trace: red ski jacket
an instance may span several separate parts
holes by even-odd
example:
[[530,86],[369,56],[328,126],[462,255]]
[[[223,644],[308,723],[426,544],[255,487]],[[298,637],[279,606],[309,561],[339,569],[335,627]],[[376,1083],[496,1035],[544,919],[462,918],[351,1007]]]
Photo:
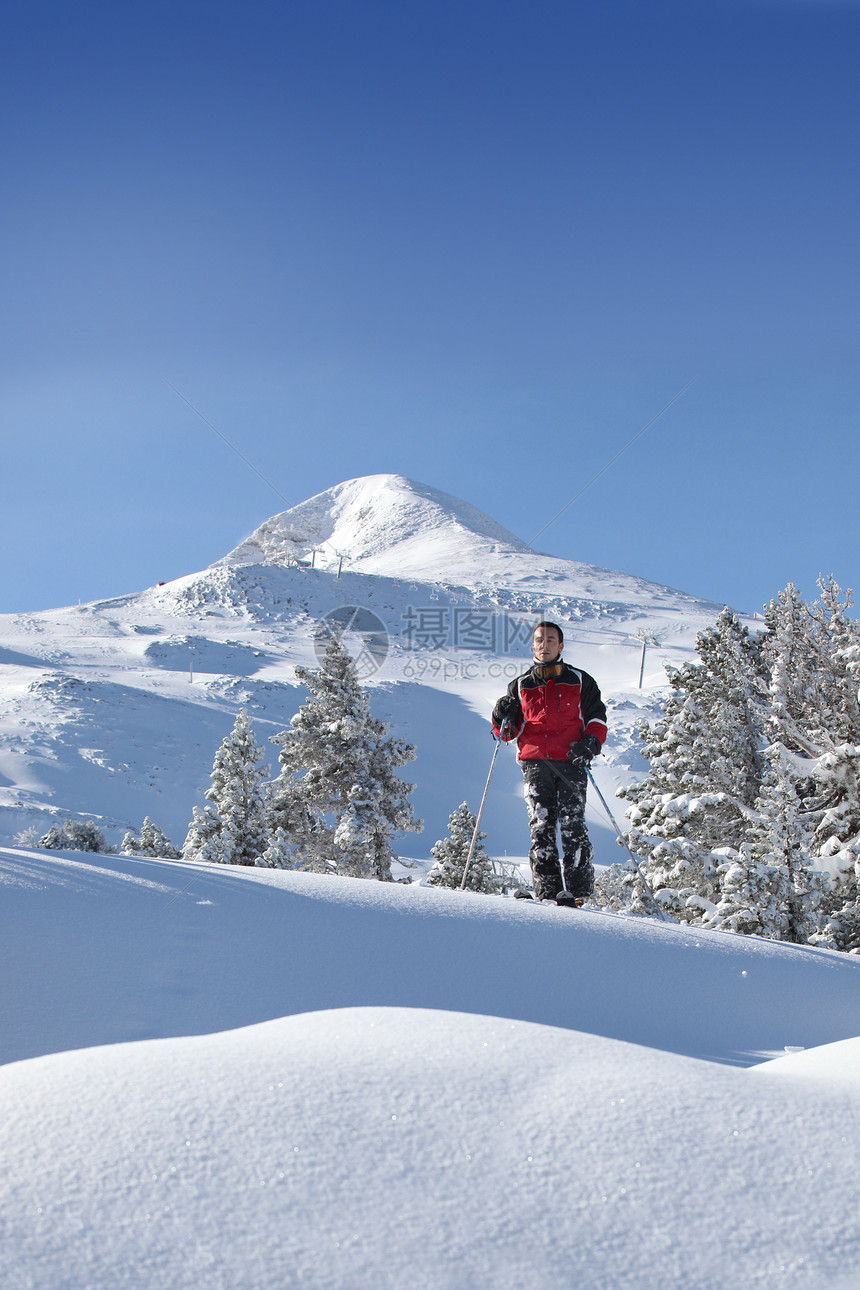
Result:
[[[519,700],[521,717],[510,723],[504,734],[505,741],[516,739],[518,744],[518,760],[566,760],[571,746],[586,734],[595,735],[602,745],[607,737],[606,711],[597,683],[588,673],[564,663],[545,665],[535,663],[530,670],[510,683],[506,694]],[[493,712],[493,732],[499,737],[501,723]]]

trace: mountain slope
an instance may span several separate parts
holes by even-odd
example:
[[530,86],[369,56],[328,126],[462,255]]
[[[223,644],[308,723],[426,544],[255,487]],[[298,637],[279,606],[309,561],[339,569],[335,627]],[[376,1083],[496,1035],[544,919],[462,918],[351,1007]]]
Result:
[[[316,625],[329,614],[352,623],[351,646],[364,655],[374,710],[419,749],[414,768],[416,813],[428,822],[424,838],[408,842],[415,855],[424,855],[446,828],[448,815],[464,798],[478,802],[490,753],[487,719],[494,699],[528,662],[530,627],[538,616],[552,617],[566,626],[566,657],[596,675],[611,707],[611,738],[597,771],[606,793],[642,770],[633,729],[665,684],[664,665],[689,658],[696,632],[715,618],[719,607],[620,573],[540,555],[471,505],[397,476],[383,475],[345,482],[268,521],[240,546],[205,570],[136,594],[48,612],[0,617],[0,839],[31,825],[42,832],[54,817],[72,815],[98,818],[114,843],[148,813],[178,842],[206,786],[216,746],[243,704],[253,713],[262,739],[285,726],[303,699],[294,665],[316,665]],[[520,855],[528,844],[518,771],[506,752],[486,820],[492,850]],[[605,822],[591,818],[599,846],[606,846]],[[644,639],[649,641],[642,689],[638,685]]]

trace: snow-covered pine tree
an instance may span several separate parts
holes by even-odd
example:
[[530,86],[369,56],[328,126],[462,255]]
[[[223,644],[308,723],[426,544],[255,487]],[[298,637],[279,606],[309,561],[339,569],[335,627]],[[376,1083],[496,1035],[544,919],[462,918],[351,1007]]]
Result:
[[271,738],[279,748],[280,774],[272,785],[269,798],[269,822],[273,834],[280,828],[285,847],[293,844],[300,868],[389,881],[394,853],[390,840],[398,833],[421,830],[421,822],[415,820],[408,797],[414,786],[403,782],[395,771],[415,757],[415,747],[388,735],[388,726],[371,716],[367,694],[360,686],[354,662],[336,634],[331,634],[320,669],[296,668],[296,675],[311,692],[287,730]]
[[650,915],[654,913],[653,902],[649,902],[646,908],[646,895],[643,881],[632,864],[628,861],[614,863],[596,871],[594,890],[587,903],[597,908],[606,908]]
[[[448,836],[436,842],[430,849],[435,862],[427,875],[426,884],[459,889],[462,882],[464,870],[476,824],[476,818],[465,801],[449,816]],[[492,893],[498,891],[498,881],[493,869],[491,860],[483,844],[487,835],[479,830],[466,882],[466,890],[484,893]]]
[[[700,661],[669,675],[673,691],[659,720],[641,731],[650,765],[650,777],[620,793],[632,801],[630,840],[663,904],[682,919],[784,939],[860,950],[860,741],[857,686],[860,679],[860,627],[847,615],[852,593],[844,598],[834,579],[819,579],[820,600],[810,607],[791,583],[765,610],[765,635],[753,639],[726,609],[713,630],[700,635],[697,646]],[[814,865],[818,858],[834,873],[832,885]]]
[[809,777],[812,771],[812,762],[817,755],[815,732],[820,729],[818,714],[826,706],[821,694],[823,676],[821,642],[816,639],[812,615],[795,585],[790,583],[765,609],[764,617],[767,629],[762,648],[767,677],[767,712],[765,726],[766,741],[771,745],[781,744],[784,748],[808,760]]
[[826,886],[826,876],[813,868],[809,847],[809,832],[804,823],[803,803],[798,793],[798,785],[806,782],[798,768],[799,756],[787,752],[783,744],[775,743],[766,752],[767,771],[757,805],[757,818],[750,831],[751,854],[764,865],[779,871],[779,878],[774,881],[777,907],[764,933],[773,939],[785,940],[798,944],[806,944],[814,937],[821,940],[822,920],[819,909]]
[[860,745],[845,743],[822,755],[817,761],[814,774],[817,801],[825,807],[813,835],[813,848],[819,859],[818,863],[830,873],[831,882],[822,899],[822,912],[825,917],[825,933],[828,942],[840,950],[860,955]]
[[725,863],[724,848],[740,849],[752,814],[761,780],[760,644],[726,607],[714,626],[697,635],[698,662],[669,672],[671,691],[663,714],[654,724],[644,723],[639,732],[651,771],[645,780],[619,791],[631,803],[626,812],[630,825],[627,842],[642,861],[642,866],[663,907],[683,921],[697,922],[714,909],[720,895],[720,866]]
[[828,696],[830,701],[825,717],[826,730],[820,731],[821,750],[813,771],[813,785],[808,804],[813,826],[812,853],[831,876],[831,884],[822,901],[822,911],[827,915],[826,938],[840,950],[860,954],[860,691],[860,625],[847,614],[854,598],[850,590],[843,595],[832,577],[819,579],[820,599],[811,609],[819,631],[829,642]]
[[75,850],[102,853],[110,851],[104,834],[92,820],[84,821],[68,818],[59,825],[54,825],[38,840],[37,847],[45,849]]
[[257,867],[290,869],[297,867],[297,859],[295,846],[291,839],[281,827],[276,827],[274,833],[269,834],[269,840],[265,850],[257,858],[255,862]]
[[254,865],[269,843],[262,783],[268,774],[268,766],[259,766],[263,751],[254,738],[251,719],[246,710],[242,708],[229,735],[225,737],[215,755],[210,786],[204,796],[213,804],[201,810],[195,806],[182,853],[184,859],[239,865]]
[[787,867],[772,862],[772,857],[758,857],[752,842],[744,842],[739,849],[725,848],[720,862],[720,851],[713,855],[718,860],[719,898],[714,908],[706,913],[701,921],[705,927],[780,940],[788,925],[786,914],[792,896]]
[[[855,949],[860,913],[855,865],[860,849],[860,739],[857,684],[860,673],[860,627],[846,615],[853,599],[850,591],[844,596],[832,577],[819,579],[820,600],[808,607],[792,583],[765,609],[768,632],[762,649],[769,673],[767,736],[770,742],[769,760],[790,782],[791,794],[797,803],[798,828],[803,830],[804,865],[809,875],[794,883],[800,893],[811,882],[807,903],[813,906],[797,926],[816,943],[833,944],[842,949]],[[812,867],[816,860],[831,871],[832,879],[829,883]],[[821,930],[828,914],[831,925]],[[791,919],[792,940],[797,929]]]
[[831,709],[827,713],[827,727],[831,740],[837,742],[844,738],[856,740],[860,718],[860,694],[857,689],[860,678],[860,625],[847,614],[853,603],[853,592],[849,588],[844,595],[832,575],[818,578],[819,599],[812,607],[811,612],[819,633],[827,641],[828,681],[826,692],[831,696]]
[[122,841],[121,852],[125,854],[157,858],[181,858],[182,853],[170,840],[161,828],[147,816],[142,823],[139,837],[135,835],[132,830],[127,831]]

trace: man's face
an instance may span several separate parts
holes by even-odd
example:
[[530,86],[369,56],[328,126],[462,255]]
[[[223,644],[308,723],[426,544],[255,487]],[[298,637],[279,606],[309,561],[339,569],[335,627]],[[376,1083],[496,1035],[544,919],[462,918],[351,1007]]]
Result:
[[546,628],[538,627],[533,634],[533,651],[535,659],[544,663],[554,661],[561,651],[561,643],[557,630],[553,628]]

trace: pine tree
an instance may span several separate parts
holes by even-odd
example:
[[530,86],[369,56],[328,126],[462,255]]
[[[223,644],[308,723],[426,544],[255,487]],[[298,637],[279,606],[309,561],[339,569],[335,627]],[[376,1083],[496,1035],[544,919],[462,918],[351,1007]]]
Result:
[[78,850],[99,853],[104,853],[110,850],[103,832],[90,820],[86,822],[68,818],[59,825],[52,826],[38,841],[38,847],[44,849]]
[[630,802],[628,844],[642,859],[643,868],[663,907],[682,920],[697,922],[714,910],[720,895],[720,868],[725,847],[739,849],[751,819],[762,774],[760,693],[762,668],[759,643],[726,607],[714,626],[697,635],[698,662],[669,672],[671,690],[663,716],[652,726],[646,723],[639,730],[650,769],[648,779],[619,791]]
[[271,738],[279,748],[280,773],[271,790],[269,802],[270,828],[281,831],[282,849],[294,848],[298,863],[303,869],[391,881],[392,839],[398,833],[421,830],[407,798],[414,786],[401,781],[395,771],[416,756],[414,747],[388,735],[388,726],[371,716],[367,694],[360,686],[354,662],[336,635],[332,634],[320,669],[296,668],[296,675],[307,687],[311,694],[291,722],[290,729]]
[[826,885],[824,875],[814,869],[811,860],[808,829],[804,825],[802,801],[798,793],[798,785],[805,782],[797,769],[799,757],[786,751],[778,742],[766,750],[767,772],[758,803],[758,820],[751,832],[752,853],[763,863],[780,871],[782,883],[780,892],[781,904],[771,931],[773,938],[804,944],[821,931],[821,918],[818,912]]
[[850,589],[842,599],[842,592],[832,577],[819,579],[820,599],[813,612],[821,632],[829,637],[831,707],[827,713],[827,730],[821,734],[824,747],[815,764],[810,806],[814,826],[812,850],[831,874],[831,886],[822,898],[822,910],[827,919],[824,935],[839,950],[860,954],[860,690],[860,625],[846,614],[853,601]]
[[811,938],[812,944],[820,944],[860,956],[860,864],[856,864],[853,872],[842,875],[823,896],[821,905],[823,929],[820,935]]
[[[841,949],[860,948],[860,911],[856,865],[860,850],[860,742],[857,683],[860,678],[860,627],[846,615],[853,599],[850,591],[844,596],[832,577],[819,579],[820,598],[812,607],[806,605],[792,584],[765,611],[768,633],[763,647],[770,677],[768,718],[766,724],[771,762],[782,766],[798,806],[799,825],[805,830],[806,867],[813,876],[799,880],[799,890],[812,883],[805,902],[815,907],[799,923],[799,934],[818,944],[832,944]],[[830,882],[812,868],[811,859],[823,861],[831,871]]]
[[832,865],[837,882],[853,878],[860,859],[860,745],[846,742],[823,753],[817,760],[813,770],[815,822],[812,844],[814,853]]
[[765,732],[770,745],[780,744],[787,750],[809,760],[808,770],[811,775],[811,762],[818,754],[815,737],[820,730],[819,714],[825,705],[821,697],[822,660],[819,641],[815,638],[813,617],[794,584],[790,583],[765,609],[766,634],[763,641],[763,656],[768,678]]
[[[467,802],[463,802],[449,817],[448,836],[434,844],[430,850],[435,862],[427,875],[426,885],[456,888],[461,888],[464,870],[476,824],[476,817],[471,811]],[[492,862],[483,845],[487,835],[479,830],[474,851],[469,867],[466,884],[466,890],[484,893],[492,893],[498,891],[498,881],[492,866]]]
[[769,858],[758,858],[752,843],[744,842],[739,849],[725,848],[723,861],[717,865],[719,884],[719,900],[702,920],[704,926],[749,935],[757,935],[771,939],[781,939],[787,925],[786,913],[791,897],[787,868],[770,862]]
[[811,611],[819,633],[827,642],[826,655],[828,664],[826,693],[830,696],[831,704],[826,714],[828,735],[832,742],[856,741],[860,716],[860,694],[857,689],[860,678],[860,624],[847,616],[853,602],[853,592],[849,589],[842,598],[841,590],[831,574],[828,578],[820,577],[818,581],[820,596]]
[[[809,607],[792,583],[766,607],[764,637],[752,638],[727,609],[714,627],[697,638],[698,662],[670,674],[672,693],[658,722],[640,730],[651,770],[648,779],[621,792],[629,799],[630,844],[638,852],[663,905],[681,919],[797,942],[860,950],[860,737],[858,730],[858,681],[860,677],[860,627],[846,614],[851,603],[832,578],[819,580],[820,599]],[[832,881],[814,865],[823,860],[832,871]]]
[[824,934],[829,942],[842,951],[860,954],[860,745],[847,742],[823,754],[815,765],[816,804],[824,809],[817,820],[813,841],[814,851],[831,874],[830,886],[822,897],[822,913],[825,919]]
[[163,831],[146,816],[142,824],[139,837],[130,830],[124,836],[121,847],[121,853],[148,857],[173,859],[182,857],[182,853],[170,840]]
[[257,857],[255,863],[257,867],[291,869],[297,867],[296,845],[282,827],[276,826],[273,833],[270,833],[268,843],[265,850]]
[[263,751],[254,738],[251,719],[246,710],[242,708],[230,733],[226,736],[215,755],[210,786],[204,796],[213,804],[201,810],[195,806],[182,854],[184,859],[229,864],[254,865],[269,843],[262,783],[268,774],[268,767],[259,766]]
[[637,871],[629,862],[617,862],[596,870],[594,892],[587,903],[598,908],[605,908],[629,912],[653,913],[653,905],[646,911],[642,905],[644,894],[644,885]]

